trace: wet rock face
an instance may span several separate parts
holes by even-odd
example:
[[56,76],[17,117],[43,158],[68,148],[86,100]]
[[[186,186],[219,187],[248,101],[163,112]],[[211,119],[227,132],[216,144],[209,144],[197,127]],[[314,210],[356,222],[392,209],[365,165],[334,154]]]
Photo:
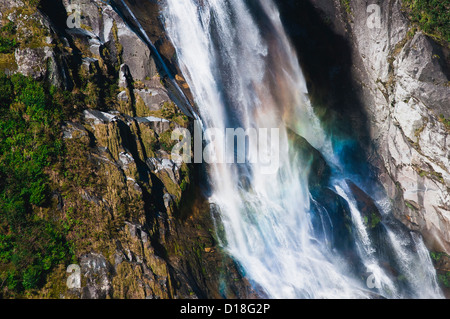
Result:
[[130,29],[114,9],[109,5],[101,1],[79,0],[63,0],[62,2],[67,11],[73,13],[76,9],[81,13],[80,18],[80,27],[71,28],[67,32],[83,35],[88,38],[87,40],[90,52],[95,56],[101,56],[105,47],[113,53],[120,54],[127,65],[130,73],[134,80],[141,81],[156,75],[157,71],[149,49],[145,43]]
[[81,257],[80,262],[81,274],[82,278],[86,281],[83,287],[81,294],[81,299],[103,299],[107,297],[110,293],[111,289],[111,266],[102,254],[88,254]]
[[[353,102],[343,99],[341,105],[356,105],[359,110],[343,109],[351,124],[365,148],[372,165],[378,168],[379,176],[390,198],[394,200],[394,212],[397,218],[411,229],[421,231],[430,250],[450,252],[450,213],[449,130],[442,119],[450,117],[448,106],[450,99],[448,60],[445,50],[419,31],[412,31],[412,27],[401,7],[401,1],[385,1],[378,4],[380,24],[374,23],[374,10],[369,10],[367,1],[350,1],[350,7],[344,6],[342,1],[332,1],[310,0],[318,20],[323,25],[320,31],[303,26],[302,34],[293,34],[293,39],[302,39],[303,34],[331,34],[330,39],[342,44],[340,52],[347,52],[349,60],[336,70],[345,84],[345,74],[349,76],[345,92],[356,97]],[[293,9],[298,5],[288,0],[280,7]],[[330,68],[323,73],[332,75],[333,62],[324,62]],[[315,37],[308,40],[322,53]],[[300,54],[301,60],[308,60],[308,56]],[[326,88],[338,97],[332,87]],[[368,124],[358,128],[357,122]],[[313,96],[315,92],[314,83],[311,83]],[[286,24],[297,22],[287,19]],[[321,77],[315,77],[316,83]]]
[[[63,189],[63,195],[58,197],[58,208],[62,217],[69,213],[78,214],[79,222],[68,238],[75,243],[83,280],[82,298],[163,298],[252,297],[256,295],[241,275],[237,266],[218,247],[208,205],[191,185],[191,168],[179,167],[169,160],[167,151],[161,149],[161,136],[177,125],[172,118],[162,118],[161,106],[173,103],[168,90],[160,80],[157,63],[147,44],[133,32],[113,7],[100,0],[43,0],[43,12],[35,12],[28,20],[21,20],[8,10],[25,5],[22,1],[0,0],[0,17],[22,24],[25,37],[40,32],[32,46],[18,48],[7,56],[14,68],[10,70],[46,80],[52,84],[70,90],[79,82],[95,78],[112,78],[119,89],[116,93],[117,100],[107,105],[94,98],[76,118],[63,124],[62,134],[73,157],[69,159],[82,167],[78,173],[88,175],[88,183],[80,184],[84,177],[76,176],[77,185],[67,185],[67,179],[52,176],[53,183]],[[327,29],[336,33],[335,42],[327,45],[333,48],[335,43],[348,42],[348,48],[334,53],[341,58],[329,64],[326,53],[314,68],[323,64],[334,72],[315,72],[332,92],[351,92],[351,86],[341,87],[341,74],[355,79],[360,110],[339,109],[339,105],[354,104],[343,98],[336,99],[336,110],[349,112],[352,123],[362,132],[362,113],[368,113],[368,134],[375,145],[367,149],[381,173],[380,177],[395,205],[397,217],[412,229],[420,230],[433,250],[449,252],[449,160],[448,129],[440,118],[440,114],[449,119],[448,75],[444,71],[442,50],[420,32],[408,35],[409,23],[400,11],[400,1],[387,1],[380,5],[382,16],[381,28],[367,28],[367,4],[363,1],[350,1],[351,16],[339,1],[309,0],[321,13]],[[189,93],[176,67],[173,48],[164,36],[158,16],[158,1],[129,1],[128,2],[182,88]],[[327,181],[328,169],[318,157],[310,185],[316,185]],[[348,211],[333,194],[328,194],[329,206],[335,207],[341,221],[348,217]],[[68,27],[66,19],[78,5],[83,17],[80,26]],[[336,236],[348,236],[345,222]],[[372,224],[378,218],[368,215],[368,223]],[[351,247],[344,246],[340,249],[352,251]],[[301,2],[285,0],[284,4]]]
[[164,89],[160,89],[157,88],[153,89],[136,89],[134,90],[134,94],[139,96],[139,97],[148,108],[153,111],[160,109],[160,105],[166,102],[170,101],[170,99],[167,93]]
[[292,149],[295,149],[296,155],[300,156],[300,157],[305,164],[305,167],[309,166],[308,182],[311,193],[315,193],[320,190],[321,187],[325,187],[329,184],[329,180],[331,175],[331,169],[327,163],[325,159],[319,151],[309,144],[307,140],[291,131],[289,131],[289,140],[296,146]]

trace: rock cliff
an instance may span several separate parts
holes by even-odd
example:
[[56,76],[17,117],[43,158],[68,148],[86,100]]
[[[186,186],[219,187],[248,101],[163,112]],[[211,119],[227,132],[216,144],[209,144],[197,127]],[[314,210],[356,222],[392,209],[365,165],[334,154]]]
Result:
[[434,258],[441,280],[448,285],[448,267],[442,265],[448,263],[450,250],[450,181],[449,160],[450,152],[448,119],[450,115],[449,48],[448,42],[422,30],[420,24],[414,23],[409,18],[410,8],[405,1],[394,0],[378,1],[345,0],[339,1],[312,0],[308,2],[278,1],[282,18],[296,47],[307,78],[309,91],[317,111],[330,135],[339,136],[341,140],[357,138],[362,148],[334,145],[352,151],[347,161],[349,166],[355,167],[362,157],[369,160],[371,168],[358,167],[359,173],[380,182],[391,203],[378,202],[391,206],[396,217],[410,229],[421,233]]
[[[71,246],[72,264],[79,266],[79,273],[67,273],[67,262],[43,268],[34,285],[27,285],[25,277],[3,277],[0,294],[6,297],[21,296],[55,298],[218,298],[252,297],[253,291],[241,275],[235,264],[218,247],[209,205],[202,198],[198,183],[199,167],[175,164],[169,154],[172,145],[171,132],[176,127],[188,127],[192,124],[187,111],[188,102],[175,83],[152,43],[123,18],[127,14],[108,2],[98,0],[18,1],[0,1],[0,26],[14,25],[17,38],[13,49],[0,54],[0,67],[7,75],[22,74],[51,87],[51,92],[60,89],[68,96],[67,111],[60,124],[59,137],[65,149],[62,159],[46,170],[53,196],[48,203],[31,207],[30,211],[43,220],[50,220],[63,230],[64,237]],[[79,277],[74,284],[66,284],[69,275]],[[158,6],[151,7],[153,16],[158,14]]]
[[[6,37],[0,50],[0,69],[8,75],[21,74],[65,92],[66,113],[58,125],[59,138],[65,150],[61,158],[45,172],[49,179],[51,198],[47,203],[31,206],[32,213],[40,219],[53,222],[64,229],[64,237],[72,248],[72,263],[80,266],[80,285],[67,286],[67,262],[49,266],[40,282],[28,289],[15,289],[14,281],[0,275],[0,295],[5,297],[98,298],[188,298],[253,297],[254,293],[235,264],[218,246],[209,204],[202,198],[200,187],[203,171],[194,165],[178,165],[169,158],[171,128],[192,126],[191,114],[192,96],[177,67],[173,48],[164,34],[159,15],[159,1],[142,1],[62,0],[0,0],[0,32],[14,27],[14,39]],[[395,216],[411,229],[423,235],[440,276],[448,281],[450,242],[449,101],[449,48],[436,42],[410,21],[401,1],[323,0],[297,1],[279,0],[281,15],[299,54],[309,86],[311,97],[324,124],[334,135],[357,136],[365,152],[350,152],[349,162],[354,163],[361,157],[370,161],[373,177],[380,180],[391,202]],[[1,255],[0,264],[8,258]]]
[[450,253],[450,194],[449,155],[450,145],[448,139],[449,130],[444,119],[449,117],[450,88],[448,74],[448,47],[442,47],[409,21],[407,13],[401,1],[349,1],[348,7],[344,6],[345,1],[334,1],[333,6],[321,1],[312,1],[331,22],[332,28],[351,43],[353,64],[351,71],[368,121],[368,128],[372,143],[369,152],[373,152],[373,158],[378,158],[381,162],[374,162],[380,170],[380,175],[389,195],[395,202],[395,215],[412,229],[421,231],[431,249]]

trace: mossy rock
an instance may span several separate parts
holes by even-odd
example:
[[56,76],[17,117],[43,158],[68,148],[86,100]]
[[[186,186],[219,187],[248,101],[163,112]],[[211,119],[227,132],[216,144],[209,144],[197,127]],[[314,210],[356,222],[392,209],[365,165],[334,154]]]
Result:
[[320,152],[310,145],[306,139],[301,136],[290,130],[288,132],[289,139],[293,146],[294,155],[298,155],[302,161],[309,166],[308,183],[311,190],[313,192],[324,186],[328,184],[331,174],[331,169],[327,163],[325,159]]
[[5,54],[1,53],[0,56],[0,71],[8,72],[12,72],[17,70],[18,66],[15,59],[15,55],[13,54]]
[[432,252],[434,251],[430,252],[430,256],[437,271],[437,274],[438,280],[441,285],[445,289],[450,290],[450,257],[447,253],[441,252]]
[[317,238],[327,238],[330,250],[338,252],[346,260],[348,265],[355,274],[358,274],[365,270],[361,259],[358,254],[356,244],[354,239],[355,231],[352,221],[351,212],[348,204],[344,199],[329,188],[323,188],[313,194],[314,200],[312,203],[312,222]]
[[382,216],[378,208],[373,201],[373,199],[351,181],[346,179],[347,184],[352,192],[357,204],[358,209],[362,216],[365,226],[370,230],[375,229],[382,220]]

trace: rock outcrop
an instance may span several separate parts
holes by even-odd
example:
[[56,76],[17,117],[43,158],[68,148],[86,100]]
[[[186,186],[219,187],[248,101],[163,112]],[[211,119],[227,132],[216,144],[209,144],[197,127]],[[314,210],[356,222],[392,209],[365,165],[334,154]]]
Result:
[[450,117],[448,106],[450,101],[450,91],[448,73],[448,49],[439,45],[411,24],[402,7],[402,2],[397,0],[384,1],[373,4],[369,1],[326,1],[312,0],[311,2],[318,10],[322,18],[335,33],[349,44],[352,62],[350,71],[359,100],[367,117],[368,131],[372,143],[367,150],[373,165],[379,169],[379,176],[389,196],[393,200],[395,216],[411,229],[419,231],[423,234],[429,249],[450,253],[450,215],[449,130],[444,119]]
[[162,74],[155,50],[122,17],[122,13],[108,2],[99,0],[42,0],[37,10],[23,1],[0,1],[1,26],[10,21],[16,24],[20,39],[19,45],[12,53],[0,54],[0,61],[12,61],[7,68],[1,64],[2,69],[10,74],[21,73],[62,89],[72,96],[73,105],[61,127],[61,138],[66,148],[64,161],[48,172],[54,192],[53,201],[46,210],[67,229],[67,239],[72,245],[75,265],[79,265],[80,285],[66,286],[66,265],[60,265],[49,273],[43,286],[28,293],[41,297],[64,298],[229,298],[253,296],[252,290],[233,261],[219,249],[209,206],[199,193],[196,167],[173,163],[170,157],[171,132],[174,128],[190,126],[189,119],[176,104],[179,100],[173,86],[168,87],[167,74]]
[[[59,265],[50,272],[41,288],[32,292],[35,296],[59,298],[187,298],[254,297],[254,293],[233,262],[218,247],[209,205],[194,182],[200,173],[195,166],[179,165],[170,159],[170,129],[189,126],[190,92],[176,65],[174,51],[159,22],[159,1],[142,1],[62,0],[42,0],[38,11],[21,0],[0,0],[0,25],[15,24],[17,44],[12,51],[0,53],[0,69],[8,74],[21,73],[72,93],[73,108],[61,127],[61,137],[67,150],[63,162],[48,172],[54,197],[49,207],[37,209],[68,228],[67,240],[72,243],[76,262],[80,267],[80,287],[66,286],[67,265]],[[421,232],[429,248],[436,253],[434,260],[440,276],[448,277],[448,255],[450,251],[450,187],[448,123],[450,94],[448,49],[441,47],[410,23],[399,0],[378,1],[369,11],[370,1],[312,0],[302,3],[285,0],[280,3],[283,18],[288,19],[286,12],[296,6],[312,4],[322,23],[315,32],[332,31],[335,43],[344,43],[342,52],[332,52],[339,58],[352,60],[340,65],[331,65],[323,59],[319,62],[333,70],[328,75],[316,69],[315,77],[333,93],[343,88],[334,84],[340,72],[349,77],[348,95],[354,95],[361,108],[357,112],[336,108],[338,115],[327,117],[332,120],[339,119],[340,113],[348,112],[352,127],[372,143],[364,143],[368,157],[391,200],[395,216],[411,229]],[[367,222],[376,228],[377,215],[367,215]],[[327,176],[326,168],[320,173],[311,185]],[[294,43],[300,38],[305,34],[293,34]],[[324,47],[314,41],[310,48]],[[334,42],[325,47],[335,51]],[[347,104],[338,98],[336,104]],[[313,89],[311,95],[320,96]]]

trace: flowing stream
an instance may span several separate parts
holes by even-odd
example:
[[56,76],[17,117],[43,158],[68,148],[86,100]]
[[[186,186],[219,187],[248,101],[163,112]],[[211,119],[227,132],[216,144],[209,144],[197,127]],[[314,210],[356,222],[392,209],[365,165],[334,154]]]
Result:
[[[383,220],[376,230],[371,229],[347,181],[348,177],[340,169],[339,159],[315,114],[309,99],[305,80],[295,52],[284,30],[277,7],[271,0],[166,0],[163,15],[167,32],[176,50],[179,65],[194,97],[198,114],[205,132],[209,129],[225,132],[227,128],[255,129],[269,145],[259,160],[236,164],[228,164],[213,160],[207,167],[212,190],[209,200],[217,208],[216,221],[223,231],[220,235],[222,246],[240,265],[244,274],[262,295],[272,298],[370,298],[374,297],[399,298],[441,298],[442,294],[436,282],[436,276],[428,253],[420,237],[402,228],[391,216],[389,205],[380,205],[387,201],[382,197],[374,199]],[[292,134],[302,137],[332,168],[332,177],[327,185],[322,185],[323,190],[314,195],[309,185],[312,163],[297,151],[298,145],[292,142]],[[212,151],[220,158],[219,140],[205,133],[207,141],[218,147]],[[270,134],[272,128],[278,128],[278,134]],[[343,224],[343,217],[348,216],[347,224]]]

